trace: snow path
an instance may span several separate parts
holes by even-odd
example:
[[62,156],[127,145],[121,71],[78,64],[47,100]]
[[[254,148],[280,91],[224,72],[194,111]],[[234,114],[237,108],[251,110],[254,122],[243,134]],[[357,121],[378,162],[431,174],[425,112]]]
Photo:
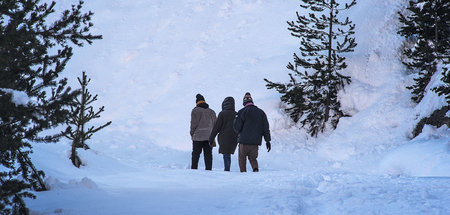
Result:
[[[149,151],[147,161],[137,156],[136,161],[129,159],[114,159],[103,153],[92,150],[81,152],[81,156],[90,162],[88,166],[79,169],[71,168],[70,160],[57,160],[67,150],[65,145],[47,145],[36,149],[34,156],[41,156],[46,158],[39,158],[38,166],[52,165],[51,171],[45,172],[52,177],[47,178],[47,183],[52,187],[52,191],[36,193],[38,199],[26,201],[34,215],[50,215],[55,214],[80,215],[101,214],[110,215],[133,214],[295,214],[313,215],[326,214],[450,214],[450,177],[413,177],[405,175],[394,176],[368,173],[371,167],[350,163],[326,162],[312,153],[305,152],[301,153],[276,147],[269,154],[260,148],[259,162],[261,171],[257,173],[249,172],[240,174],[237,164],[237,155],[232,156],[231,172],[224,172],[221,157],[214,148],[213,171],[205,171],[202,159],[199,164],[199,170],[188,169],[189,151],[179,151],[159,148],[160,154]],[[45,160],[58,161],[58,163],[48,164]],[[361,159],[360,162],[365,163],[369,161]]]
[[448,214],[450,210],[450,194],[450,178],[389,177],[370,175],[359,175],[343,173],[328,173],[303,174],[298,171],[264,171],[257,173],[243,173],[233,172],[175,169],[155,169],[144,172],[138,172],[91,178],[98,183],[98,187],[89,185],[89,180],[80,182],[84,186],[69,184],[50,192],[43,192],[38,194],[38,199],[30,202],[29,207],[40,212],[35,214],[180,214]]

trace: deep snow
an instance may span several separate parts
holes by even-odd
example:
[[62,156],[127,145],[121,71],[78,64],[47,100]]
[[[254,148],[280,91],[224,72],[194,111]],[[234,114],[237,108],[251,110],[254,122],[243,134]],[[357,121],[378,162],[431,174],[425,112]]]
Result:
[[[77,78],[84,69],[91,78],[90,91],[99,96],[98,106],[105,105],[105,111],[97,124],[111,120],[113,124],[95,135],[89,144],[93,150],[79,151],[86,165],[78,169],[72,166],[69,159],[69,140],[62,140],[57,144],[35,145],[32,158],[37,168],[45,170],[50,191],[36,193],[38,199],[26,201],[33,214],[450,214],[450,129],[446,127],[436,128],[427,125],[422,134],[411,141],[411,131],[420,119],[446,103],[429,90],[421,104],[416,105],[410,101],[410,95],[406,87],[412,83],[412,75],[408,74],[400,63],[400,48],[403,40],[395,33],[398,27],[396,12],[406,5],[406,0],[361,1],[347,13],[356,25],[356,40],[358,44],[354,53],[349,54],[347,74],[352,76],[352,83],[340,94],[343,110],[353,116],[341,119],[337,129],[313,139],[293,124],[283,112],[278,93],[265,88],[264,78],[274,81],[286,81],[288,77],[285,67],[296,50],[298,41],[288,33],[286,21],[295,19],[295,11],[300,9],[296,0],[188,0],[184,1],[146,0],[124,1],[86,1],[85,9],[94,11],[94,33],[102,34],[104,39],[89,46],[74,49],[75,54],[69,63],[65,75],[72,79],[75,87]],[[273,138],[271,153],[261,147],[259,158],[261,173],[238,173],[237,155],[232,156],[231,172],[223,172],[223,162],[215,147],[213,171],[189,170],[191,143],[189,132],[190,111],[195,106],[195,94],[202,93],[212,108],[218,113],[225,96],[234,96],[239,110],[242,97],[246,91],[251,92],[255,102],[268,116]],[[68,8],[72,0],[58,0],[58,9]],[[432,86],[440,85],[438,73],[433,79]],[[201,158],[199,165],[200,169],[205,167]]]

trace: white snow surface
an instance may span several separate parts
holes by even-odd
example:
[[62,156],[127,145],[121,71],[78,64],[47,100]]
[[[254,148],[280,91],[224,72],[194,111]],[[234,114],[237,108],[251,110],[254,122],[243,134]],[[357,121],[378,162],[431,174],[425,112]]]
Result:
[[[93,11],[94,33],[103,35],[103,39],[76,49],[64,75],[70,78],[73,86],[77,87],[76,79],[84,70],[92,79],[88,89],[100,99],[93,105],[105,106],[105,111],[95,125],[112,120],[113,124],[94,135],[89,144],[90,150],[78,150],[85,165],[77,169],[69,161],[70,141],[62,139],[58,144],[35,144],[32,158],[37,168],[45,171],[49,191],[35,193],[37,199],[27,199],[27,205],[34,214],[248,214],[450,214],[450,128],[425,126],[422,134],[411,140],[411,133],[417,121],[446,104],[445,100],[429,90],[420,104],[414,104],[406,87],[412,84],[413,77],[406,72],[400,61],[400,49],[403,40],[395,33],[398,29],[397,12],[406,6],[407,0],[359,1],[356,6],[340,15],[348,15],[356,25],[356,40],[358,44],[354,52],[346,55],[349,67],[343,72],[352,76],[352,82],[340,95],[342,109],[352,116],[341,119],[337,129],[312,138],[283,112],[278,93],[265,87],[264,78],[285,83],[288,79],[286,66],[298,48],[298,42],[287,29],[286,21],[294,20],[296,11],[301,9],[297,0],[153,0],[111,1],[86,1],[84,9]],[[263,146],[259,151],[260,173],[239,173],[237,153],[232,156],[231,172],[224,172],[222,157],[214,147],[213,170],[205,172],[203,158],[199,163],[199,170],[190,170],[191,144],[189,133],[190,113],[195,104],[195,95],[201,92],[212,109],[219,113],[223,99],[228,96],[235,97],[237,110],[241,108],[242,97],[247,91],[251,93],[256,105],[266,112],[271,127],[272,151],[268,153]],[[57,10],[69,8],[73,0],[57,0]],[[434,86],[440,85],[440,72],[432,80]]]

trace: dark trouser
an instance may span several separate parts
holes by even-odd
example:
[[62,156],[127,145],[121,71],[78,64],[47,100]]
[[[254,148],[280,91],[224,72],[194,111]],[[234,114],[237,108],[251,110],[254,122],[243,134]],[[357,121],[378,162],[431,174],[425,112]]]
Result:
[[253,170],[255,171],[255,169],[258,170],[258,164],[257,160],[258,154],[258,145],[253,145],[239,144],[239,163],[240,171],[242,172],[246,172],[246,164],[247,156]]
[[208,170],[212,170],[212,149],[209,145],[209,141],[193,141],[192,161],[191,165],[191,169],[196,169],[198,168],[198,164],[201,152],[202,152],[202,149],[204,153],[205,169]]
[[223,154],[224,164],[224,171],[230,171],[231,159],[231,154]]

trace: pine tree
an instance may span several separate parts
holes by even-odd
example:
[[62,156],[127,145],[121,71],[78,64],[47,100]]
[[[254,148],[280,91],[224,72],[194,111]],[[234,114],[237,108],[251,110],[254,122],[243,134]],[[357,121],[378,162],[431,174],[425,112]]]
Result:
[[433,91],[435,91],[440,96],[444,95],[447,100],[447,103],[449,107],[450,105],[450,73],[448,68],[443,68],[442,77],[442,79],[441,79],[444,83],[444,85],[434,88],[433,87]]
[[29,157],[33,143],[57,141],[61,134],[44,135],[40,132],[56,127],[64,122],[70,112],[66,107],[79,92],[71,90],[67,85],[67,79],[59,77],[72,55],[71,45],[81,46],[86,42],[90,43],[96,39],[101,39],[101,35],[91,35],[88,30],[93,26],[90,20],[93,12],[81,13],[83,2],[81,1],[70,9],[64,11],[61,17],[55,21],[47,21],[50,14],[54,13],[55,2],[41,4],[39,0],[1,0],[0,5],[0,162],[2,166],[0,170],[0,214],[29,214],[23,198],[34,197],[28,190],[32,188],[38,190],[46,187],[38,187],[40,183],[39,178],[43,176],[43,172],[35,169]]
[[[100,107],[96,113],[91,105],[93,102],[97,100],[97,95],[93,96],[87,89],[88,84],[91,80],[87,78],[87,75],[83,71],[82,78],[78,78],[78,81],[81,87],[81,93],[79,97],[75,97],[73,102],[70,107],[71,107],[71,112],[70,117],[67,121],[68,126],[65,132],[65,136],[72,141],[72,146],[70,159],[71,159],[74,166],[78,167],[82,164],[81,160],[78,155],[76,150],[77,148],[90,149],[86,142],[87,140],[91,138],[93,134],[102,129],[110,125],[112,122],[110,121],[101,126],[97,127],[92,126],[86,130],[86,124],[93,119],[100,117],[100,113],[104,111],[104,106]],[[72,126],[75,128],[74,130]]]
[[403,25],[398,33],[408,38],[414,38],[416,42],[412,48],[406,48],[403,52],[407,58],[407,62],[403,62],[408,69],[419,75],[414,80],[414,85],[407,87],[413,92],[412,100],[418,103],[422,100],[425,90],[436,71],[438,63],[449,59],[450,49],[450,1],[446,0],[410,0],[407,9],[408,15],[404,15],[399,11],[400,16],[399,20]]
[[357,45],[354,38],[350,36],[354,34],[355,25],[346,17],[344,21],[340,21],[337,16],[340,11],[349,9],[356,4],[355,0],[348,3],[343,7],[335,0],[302,0],[301,7],[310,12],[308,15],[301,15],[297,11],[297,20],[288,22],[289,28],[291,35],[300,39],[300,56],[294,53],[294,63],[287,64],[287,69],[291,71],[289,83],[285,84],[272,82],[266,79],[268,89],[275,89],[282,94],[281,100],[290,105],[286,110],[295,122],[301,121],[302,126],[307,126],[308,132],[313,136],[317,136],[318,132],[323,132],[328,122],[335,129],[340,118],[344,115],[340,108],[340,103],[337,97],[338,92],[351,82],[351,78],[340,73],[340,71],[346,68],[345,58],[342,54],[348,52],[352,52]]

